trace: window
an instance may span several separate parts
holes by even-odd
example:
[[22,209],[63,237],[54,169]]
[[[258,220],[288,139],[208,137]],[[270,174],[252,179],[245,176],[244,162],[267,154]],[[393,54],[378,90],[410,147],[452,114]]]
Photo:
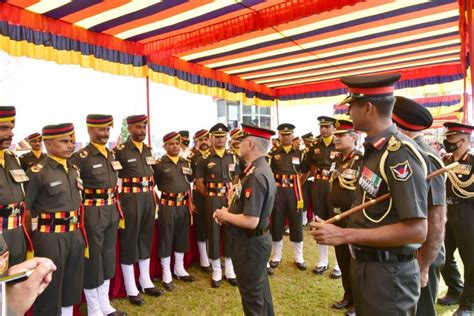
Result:
[[247,124],[252,124],[271,129],[273,120],[272,112],[273,112],[271,107],[261,107],[253,105],[249,106],[242,106],[240,102],[236,101],[228,101],[221,99],[217,101],[217,115],[218,121],[227,125],[231,129],[238,127],[240,122]]

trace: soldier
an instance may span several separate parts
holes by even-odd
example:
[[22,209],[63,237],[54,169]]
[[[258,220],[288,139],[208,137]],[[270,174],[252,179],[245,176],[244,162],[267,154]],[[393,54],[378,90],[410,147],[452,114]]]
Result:
[[22,168],[26,171],[32,166],[42,161],[46,158],[46,154],[42,152],[42,137],[40,133],[34,133],[26,137],[26,140],[31,147],[31,151],[22,155],[19,159],[21,163]]
[[26,208],[31,211],[32,219],[32,238],[35,249],[35,255],[52,259],[57,268],[53,275],[51,283],[42,294],[38,297],[33,306],[33,315],[73,315],[73,305],[80,303],[83,286],[84,257],[87,253],[87,240],[83,228],[83,216],[80,191],[83,187],[77,167],[67,161],[73,153],[75,144],[73,124],[68,123],[46,126],[41,130],[48,156],[44,161],[30,168],[27,172],[29,179],[26,191]]
[[294,137],[292,141],[292,145],[295,150],[300,150],[301,148],[301,138],[299,136],[295,136],[297,137]]
[[[453,315],[474,315],[474,248],[472,244],[474,233],[472,226],[474,222],[474,154],[469,152],[471,135],[474,130],[474,126],[457,123],[448,122],[444,124],[447,130],[445,134],[446,138],[443,142],[448,154],[444,156],[445,163],[449,164],[457,161],[459,165],[453,170],[448,171],[447,194],[447,202],[448,208],[445,240],[446,254],[446,263],[441,272],[448,289],[446,296],[437,301],[443,305],[453,305],[459,303],[459,308]],[[464,266],[464,286],[461,280],[460,274],[453,256],[457,248]]]
[[[445,176],[434,177],[430,182],[428,201],[428,229],[427,238],[419,250],[417,258],[420,266],[421,292],[417,307],[417,315],[436,315],[435,304],[439,286],[440,270],[444,264],[445,253],[443,244],[446,219],[446,193]],[[392,115],[392,119],[397,125],[402,133],[413,139],[420,148],[427,156],[426,162],[430,173],[445,166],[434,149],[424,142],[421,131],[428,128],[432,125],[433,119],[429,111],[424,107],[418,103],[410,99],[402,97],[396,97],[396,101],[394,107]]]
[[234,198],[228,208],[221,208],[214,213],[214,217],[219,223],[229,223],[233,242],[232,256],[238,281],[239,290],[241,295],[243,308],[246,315],[274,315],[271,293],[268,278],[265,274],[266,264],[271,254],[271,238],[268,232],[269,219],[271,214],[276,193],[273,175],[265,159],[266,153],[270,145],[270,136],[275,135],[273,131],[253,126],[242,124],[243,136],[241,151],[242,157],[248,164],[241,181],[241,185],[237,187]]
[[149,271],[151,248],[155,218],[155,208],[153,176],[152,166],[156,163],[150,147],[144,144],[148,119],[146,115],[132,115],[127,118],[127,128],[130,135],[126,142],[118,145],[114,150],[115,157],[122,167],[117,174],[122,181],[122,186],[119,200],[123,211],[126,225],[120,234],[120,259],[124,280],[125,287],[130,303],[134,305],[143,305],[144,301],[136,285],[133,265],[138,262],[140,274],[139,280],[141,289],[145,294],[157,297],[163,295],[163,291],[156,288],[151,280]]
[[[302,185],[304,205],[303,212],[303,225],[306,226],[310,220],[312,220],[313,216],[312,212],[307,211],[313,209],[309,206],[312,206],[311,200],[312,198],[312,189],[314,182],[314,178],[310,175]],[[310,132],[300,136],[303,141],[305,156],[307,156],[310,148],[314,141],[314,138],[312,132]]]
[[154,167],[156,185],[161,192],[160,207],[159,230],[158,257],[160,257],[162,269],[162,284],[166,290],[172,291],[174,287],[170,268],[171,256],[174,249],[175,260],[173,272],[177,279],[189,282],[196,280],[184,269],[184,253],[189,249],[189,231],[191,210],[192,206],[190,184],[192,180],[192,170],[189,162],[179,156],[180,148],[180,134],[176,132],[170,132],[163,137],[163,141],[166,154]]
[[117,173],[121,166],[112,153],[106,146],[110,135],[110,129],[113,125],[113,117],[109,115],[92,114],[87,116],[86,121],[88,133],[90,137],[90,143],[71,157],[70,162],[79,168],[84,187],[83,193],[84,217],[84,225],[87,233],[89,245],[89,258],[85,260],[84,275],[84,291],[87,302],[88,315],[126,315],[125,313],[117,311],[110,305],[109,296],[110,279],[114,277],[116,269],[116,242],[119,219],[122,218],[122,229],[123,227],[123,215],[117,203]]
[[185,158],[186,158],[190,155],[191,151],[189,148],[190,141],[189,138],[189,131],[185,130],[181,130],[183,131],[179,131],[180,137],[181,135],[180,152],[180,157]]
[[[197,189],[196,181],[193,186],[193,192],[192,199],[194,204],[195,210],[193,214],[193,224],[195,231],[195,235],[197,242],[200,260],[201,271],[208,273],[212,272],[212,268],[210,265],[207,249],[207,242],[206,221],[205,212],[204,197]],[[195,175],[199,161],[209,150],[209,131],[206,129],[201,129],[196,132],[193,137],[195,145],[188,159],[191,164],[193,175]]]
[[416,148],[414,141],[400,133],[391,120],[392,111],[395,100],[393,96],[394,84],[400,75],[385,74],[387,75],[344,77],[341,81],[349,86],[349,96],[341,103],[349,103],[349,112],[356,130],[364,131],[368,135],[364,142],[365,151],[360,174],[354,197],[354,206],[389,192],[390,198],[351,215],[347,222],[349,228],[341,228],[331,224],[316,222],[311,223],[312,234],[319,243],[332,245],[349,244],[352,257],[351,266],[351,282],[357,315],[414,315],[420,292],[420,278],[416,252],[426,237],[427,229],[427,197],[428,188],[426,179],[427,169],[424,158]]
[[304,152],[292,146],[293,132],[295,125],[284,123],[277,127],[281,146],[269,153],[270,163],[277,187],[277,192],[273,211],[271,215],[271,230],[273,242],[274,255],[270,263],[270,268],[276,268],[281,261],[282,257],[284,221],[287,216],[290,228],[290,239],[293,243],[294,253],[294,263],[298,269],[303,270],[307,269],[303,256],[303,231],[302,218],[303,200],[300,175],[309,171],[304,159]]
[[[309,149],[307,157],[311,170],[311,174],[314,178],[314,184],[312,190],[312,204],[315,215],[322,219],[328,219],[332,211],[332,207],[329,202],[329,170],[332,160],[338,154],[335,149],[333,133],[336,120],[333,118],[325,116],[319,116],[318,119],[320,127],[320,136]],[[328,246],[324,245],[320,245],[320,255],[319,260],[313,271],[314,274],[321,275],[329,268]],[[331,278],[338,278],[341,274],[337,261],[331,274]]]
[[240,128],[236,128],[232,130],[231,130],[229,134],[231,139],[230,138],[230,143],[229,150],[235,154],[236,155],[240,157],[240,151],[241,141],[239,137],[242,135],[242,131]]
[[29,241],[29,247],[31,251],[31,241],[30,241],[24,225],[24,219],[26,215],[23,204],[24,196],[23,184],[29,179],[20,165],[20,162],[13,152],[8,150],[12,142],[13,135],[13,129],[15,125],[16,108],[12,106],[0,106],[0,219],[1,223],[0,227],[0,231],[9,249],[9,258],[7,262],[10,266],[23,262],[26,258],[27,250],[27,241]]
[[277,137],[273,138],[272,139],[272,150],[278,148],[280,145],[279,138]]
[[[209,256],[213,270],[212,272],[211,287],[216,288],[221,286],[222,273],[220,259],[220,250],[221,228],[213,219],[213,215],[216,209],[228,206],[228,201],[227,197],[230,192],[230,187],[232,182],[237,183],[240,173],[240,167],[236,156],[228,152],[225,148],[228,129],[224,124],[218,123],[211,128],[210,132],[212,136],[212,148],[199,162],[196,172],[197,189],[205,198],[206,220],[207,230],[209,242]],[[231,258],[231,237],[229,233],[227,225],[223,225],[222,229],[223,247],[223,252],[225,260],[225,277],[231,285],[237,286],[237,282]]]
[[[329,195],[331,204],[334,208],[331,216],[345,212],[350,208],[354,199],[354,192],[358,176],[360,172],[360,166],[362,155],[356,148],[357,134],[354,129],[351,121],[343,120],[337,120],[334,133],[335,137],[335,149],[339,152],[334,159],[330,169],[331,173],[330,178],[330,191]],[[353,300],[351,283],[350,278],[350,263],[351,257],[347,243],[335,246],[336,257],[341,270],[344,293],[343,299],[332,304],[332,307],[336,309],[353,309]],[[344,218],[336,224],[340,227],[345,228],[348,226]]]

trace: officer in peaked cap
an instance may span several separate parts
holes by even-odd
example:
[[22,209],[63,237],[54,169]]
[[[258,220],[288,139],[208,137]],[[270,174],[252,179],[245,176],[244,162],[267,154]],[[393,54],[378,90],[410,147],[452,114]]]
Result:
[[218,123],[211,128],[210,132],[212,136],[212,149],[200,160],[196,170],[196,179],[198,191],[205,197],[206,221],[209,244],[209,257],[213,270],[211,280],[211,287],[216,288],[220,287],[222,279],[222,272],[220,258],[221,250],[221,234],[223,241],[223,251],[225,267],[225,277],[231,285],[237,286],[237,282],[231,258],[231,252],[232,248],[231,237],[227,225],[219,226],[213,219],[213,215],[216,209],[223,207],[227,207],[228,203],[227,197],[230,193],[230,186],[237,183],[241,172],[238,157],[225,149],[227,138],[228,129],[223,123]]
[[[428,230],[427,239],[423,244],[418,252],[418,260],[420,267],[421,286],[422,285],[420,298],[417,307],[417,315],[436,315],[435,304],[439,286],[440,270],[444,264],[445,252],[443,242],[446,218],[446,187],[444,175],[431,179],[429,186],[428,211]],[[435,149],[424,141],[422,131],[432,126],[433,120],[431,113],[423,106],[417,102],[408,98],[397,96],[392,115],[392,119],[399,128],[401,132],[405,134],[416,142],[421,152],[424,152],[427,156],[426,162],[430,173],[445,166]]]
[[271,237],[268,231],[269,220],[276,194],[275,184],[273,175],[265,159],[266,153],[270,144],[270,138],[275,132],[260,127],[242,124],[243,135],[241,153],[247,164],[243,177],[228,208],[218,209],[214,214],[214,218],[221,223],[227,223],[230,227],[233,245],[232,250],[232,260],[235,266],[239,289],[242,299],[243,310],[246,315],[274,315],[270,286],[266,271],[266,264],[271,254]]
[[26,140],[31,147],[31,152],[26,153],[19,157],[21,164],[22,168],[26,171],[32,166],[40,162],[46,158],[46,154],[42,152],[42,135],[39,133],[34,133],[26,137]]
[[280,264],[282,257],[284,222],[287,216],[290,228],[290,240],[293,244],[294,252],[294,263],[299,270],[307,270],[303,255],[303,221],[302,210],[304,205],[301,182],[302,182],[301,176],[309,171],[304,158],[304,151],[297,149],[292,146],[293,132],[295,128],[294,124],[284,123],[277,127],[281,144],[281,146],[273,150],[269,153],[270,163],[277,187],[277,193],[273,211],[271,215],[272,219],[271,231],[273,241],[274,255],[270,263],[270,268],[275,268]]
[[[443,305],[453,305],[459,303],[459,308],[453,315],[474,315],[474,250],[471,243],[474,238],[472,226],[474,215],[472,211],[474,207],[474,155],[471,150],[471,136],[474,130],[474,126],[453,122],[448,122],[443,125],[447,129],[444,134],[446,138],[443,142],[448,153],[443,157],[446,164],[459,163],[458,167],[448,171],[447,192],[447,199],[448,209],[445,239],[446,253],[446,262],[441,272],[448,289],[447,295],[437,301]],[[462,283],[460,274],[454,259],[454,253],[458,247],[464,266],[464,284]]]
[[115,310],[109,302],[109,292],[110,280],[115,276],[116,266],[116,243],[119,220],[121,228],[125,228],[122,212],[118,203],[117,191],[118,171],[121,167],[120,163],[116,161],[112,151],[106,147],[110,134],[110,129],[113,125],[113,115],[95,114],[89,114],[86,119],[87,130],[90,137],[90,143],[71,157],[70,162],[78,166],[83,184],[83,201],[85,216],[84,224],[88,237],[90,252],[89,258],[85,260],[84,291],[87,302],[88,314],[93,315],[101,314],[118,316],[126,314]]
[[427,170],[425,159],[416,147],[416,142],[399,132],[391,118],[395,99],[393,95],[394,85],[401,75],[386,74],[382,75],[344,77],[340,80],[349,87],[349,96],[342,102],[349,103],[349,113],[356,129],[366,132],[368,136],[364,141],[365,152],[358,183],[355,189],[353,205],[358,205],[368,200],[389,192],[391,197],[387,200],[372,205],[357,213],[352,214],[347,220],[348,228],[341,228],[331,224],[317,222],[311,223],[312,234],[319,243],[334,245],[349,244],[353,259],[351,263],[351,277],[356,314],[364,315],[415,314],[420,292],[420,277],[416,253],[427,234],[427,214],[428,184],[426,180]]
[[[319,121],[321,137],[315,141],[309,149],[307,155],[308,163],[311,169],[311,173],[314,177],[314,182],[312,190],[312,205],[316,215],[322,219],[327,219],[332,211],[332,207],[329,202],[329,170],[333,159],[337,154],[335,147],[333,133],[336,120],[334,118],[326,116],[320,116],[316,119]],[[313,270],[314,274],[319,275],[323,274],[329,267],[328,247],[325,245],[319,245],[320,251],[320,256],[318,262]],[[337,278],[342,276],[336,260],[334,269],[331,273],[332,277]]]

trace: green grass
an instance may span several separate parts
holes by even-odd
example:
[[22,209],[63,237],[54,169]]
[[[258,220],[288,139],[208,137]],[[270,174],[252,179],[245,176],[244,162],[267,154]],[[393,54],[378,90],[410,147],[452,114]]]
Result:
[[[330,308],[331,304],[342,298],[343,291],[340,279],[334,280],[329,278],[330,270],[321,276],[314,275],[311,271],[317,261],[317,256],[319,249],[309,234],[308,227],[305,231],[304,256],[308,267],[308,271],[299,271],[293,264],[293,248],[286,236],[284,238],[283,261],[270,279],[275,312],[278,315],[341,315],[345,313],[336,311]],[[184,314],[191,315],[243,315],[238,288],[230,286],[226,281],[219,289],[210,288],[210,274],[201,273],[198,262],[188,268],[188,272],[197,277],[197,282],[187,283],[175,280],[176,289],[171,292],[166,291],[165,295],[159,298],[145,296],[146,304],[139,307],[131,306],[126,299],[113,300],[112,304],[119,310],[125,311],[130,315],[180,315]],[[457,307],[449,308],[437,307],[439,315],[451,315]],[[443,282],[438,296],[443,296],[446,292],[446,288]],[[334,254],[333,248],[330,252],[330,264],[332,269]],[[159,286],[159,279],[155,283]],[[459,259],[458,263],[463,266]],[[81,310],[85,311],[84,305]]]

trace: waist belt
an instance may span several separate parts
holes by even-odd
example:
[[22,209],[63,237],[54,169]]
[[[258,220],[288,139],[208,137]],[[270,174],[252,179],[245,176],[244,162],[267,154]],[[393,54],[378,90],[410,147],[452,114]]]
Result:
[[368,249],[357,247],[358,246],[349,245],[351,255],[355,260],[365,262],[407,262],[413,260],[418,256],[416,251],[408,255],[404,254],[397,254],[386,250]]
[[102,206],[111,205],[116,203],[116,188],[102,189],[96,189],[84,188],[84,206]]
[[278,187],[294,187],[294,183],[295,175],[276,174],[274,174],[274,176],[277,188]]
[[189,201],[189,194],[188,192],[180,193],[172,193],[162,192],[160,202],[160,204],[164,205],[173,206],[177,206],[188,205]]
[[207,195],[210,196],[225,196],[229,190],[229,182],[209,182],[206,184],[207,190]]
[[269,231],[268,225],[266,228],[256,228],[252,230],[238,228],[231,226],[230,228],[231,233],[235,236],[246,237],[250,238],[257,237],[261,236]]
[[80,221],[79,210],[75,210],[73,211],[60,211],[52,213],[40,213],[38,220],[38,228],[40,232],[53,233],[58,233],[69,232],[77,230],[80,226],[79,225]]
[[123,178],[122,181],[122,193],[133,193],[146,192],[153,191],[153,177],[149,176],[151,177],[145,176],[147,177],[133,177]]
[[14,229],[18,227],[22,226],[22,222],[21,218],[22,214],[22,210],[21,203],[14,203],[6,205],[0,205],[0,232],[4,230]]
[[315,179],[320,180],[329,180],[329,171],[325,169],[323,169],[317,168],[316,171]]
[[446,201],[447,204],[450,205],[458,205],[463,204],[474,205],[474,198],[463,199],[461,198],[452,198],[448,197]]

